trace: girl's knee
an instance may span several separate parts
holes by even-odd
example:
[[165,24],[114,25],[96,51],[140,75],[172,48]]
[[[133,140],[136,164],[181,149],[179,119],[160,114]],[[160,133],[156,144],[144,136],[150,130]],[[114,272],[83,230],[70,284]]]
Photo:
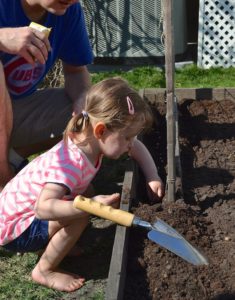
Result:
[[85,216],[83,217],[75,220],[77,221],[75,222],[77,226],[81,226],[85,228],[89,223],[89,216]]
[[89,222],[89,216],[85,216],[85,217],[75,219],[68,222],[49,221],[48,229],[49,237],[51,237],[57,232],[64,228],[65,229],[67,228],[68,230],[73,228],[77,231],[78,228],[82,230],[83,231],[87,226]]
[[77,232],[81,232],[88,226],[89,220],[89,216],[84,217],[75,219],[65,226],[64,225],[64,229],[68,228],[66,229],[73,231],[75,230]]

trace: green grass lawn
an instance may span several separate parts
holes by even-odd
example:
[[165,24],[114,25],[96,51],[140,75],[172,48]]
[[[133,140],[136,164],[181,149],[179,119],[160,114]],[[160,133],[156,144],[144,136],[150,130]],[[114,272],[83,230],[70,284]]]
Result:
[[[176,69],[175,74],[175,88],[214,88],[235,87],[235,68],[230,68],[232,67],[226,69],[222,68],[200,69],[194,64],[193,64],[180,69]],[[149,66],[145,67],[140,67],[134,68],[129,71],[121,71],[105,72],[92,74],[92,79],[93,83],[97,82],[108,77],[119,76],[125,79],[129,82],[131,86],[137,90],[144,88],[165,88],[166,85],[165,74],[164,70],[153,66]]]
[[[62,293],[45,288],[33,283],[30,279],[30,273],[36,262],[37,257],[33,254],[27,254],[22,257],[21,256],[13,255],[0,248],[0,300],[6,299],[15,300],[19,300],[58,299],[69,299]],[[181,69],[177,69],[175,73],[175,88],[200,88],[235,87],[235,68],[230,68],[226,69],[220,68],[214,68],[207,70],[199,69],[194,64]],[[165,88],[165,74],[163,70],[159,68],[146,66],[135,68],[129,71],[117,71],[92,74],[92,79],[93,83],[97,82],[108,77],[119,76],[127,80],[134,89],[138,90],[144,88]],[[98,291],[97,294],[91,299],[103,299],[102,292]]]

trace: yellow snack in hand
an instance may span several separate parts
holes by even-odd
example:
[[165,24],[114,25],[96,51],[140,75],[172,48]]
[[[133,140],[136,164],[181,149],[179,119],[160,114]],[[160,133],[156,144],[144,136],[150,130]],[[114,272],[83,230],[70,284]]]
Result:
[[48,28],[44,26],[34,22],[31,22],[29,26],[30,27],[35,29],[46,34],[46,35],[48,39],[51,29],[52,28]]

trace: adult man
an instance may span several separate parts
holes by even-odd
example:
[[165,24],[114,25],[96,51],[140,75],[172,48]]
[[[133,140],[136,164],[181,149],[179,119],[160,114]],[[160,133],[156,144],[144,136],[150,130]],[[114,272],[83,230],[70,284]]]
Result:
[[[9,180],[22,162],[28,156],[51,147],[60,139],[65,126],[73,113],[81,112],[86,91],[90,85],[90,77],[86,65],[92,63],[92,52],[86,31],[83,13],[80,5],[77,0],[0,0],[0,146],[0,191]],[[62,59],[65,82],[64,88],[56,89],[37,90],[38,85],[58,58]],[[31,21],[41,24],[52,29],[48,39],[45,33],[29,27]]]

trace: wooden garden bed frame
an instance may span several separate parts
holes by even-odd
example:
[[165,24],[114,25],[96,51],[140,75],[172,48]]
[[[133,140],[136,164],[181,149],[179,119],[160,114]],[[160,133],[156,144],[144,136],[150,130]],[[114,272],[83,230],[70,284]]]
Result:
[[[125,285],[126,269],[126,263],[128,247],[128,228],[118,225],[117,224],[116,230],[112,254],[109,271],[105,296],[105,300],[122,300]],[[206,100],[215,100],[219,101],[224,100],[230,100],[235,102],[235,88],[191,88],[187,89],[175,89],[175,95],[178,101],[183,99]],[[135,163],[131,160],[128,162],[124,178],[122,191],[120,208],[129,212],[131,204],[131,200],[136,196],[136,183],[138,179],[138,169]],[[143,89],[139,93],[152,104],[161,101],[166,102],[166,89]]]

